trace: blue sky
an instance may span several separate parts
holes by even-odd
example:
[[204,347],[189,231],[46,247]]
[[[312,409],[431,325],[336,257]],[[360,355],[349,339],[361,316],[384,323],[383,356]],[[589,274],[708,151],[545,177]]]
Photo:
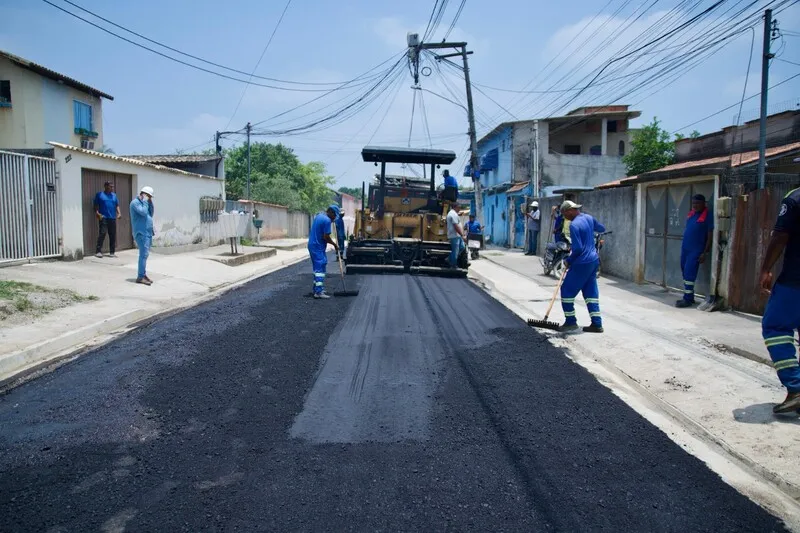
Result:
[[[249,120],[255,123],[318,95],[288,92],[250,86],[235,116],[231,117],[246,85],[184,67],[123,42],[61,12],[39,0],[0,0],[0,48],[44,65],[112,94],[116,100],[104,104],[104,141],[119,154],[170,153],[210,141],[216,129],[239,129]],[[620,27],[623,19],[645,4],[614,0],[585,31],[586,24],[606,5],[605,0],[574,0],[566,10],[562,3],[522,0],[468,1],[450,40],[467,40],[474,53],[470,58],[473,83],[519,90],[532,80],[540,82],[538,89],[549,88],[564,75],[588,72],[678,2],[662,2],[624,31]],[[404,49],[407,30],[424,31],[434,1],[430,0],[352,0],[348,2],[293,0],[256,74],[300,81],[335,82],[353,77]],[[286,3],[282,0],[168,0],[109,1],[73,0],[79,4],[115,22],[181,50],[246,72],[252,71]],[[375,170],[358,159],[361,147],[373,136],[371,144],[407,145],[413,94],[410,74],[380,100],[350,120],[325,131],[282,138],[259,138],[292,146],[304,161],[322,160],[340,185],[357,186]],[[633,125],[640,125],[657,116],[671,132],[739,100],[744,83],[751,40],[749,31],[731,42],[722,51],[650,96],[657,86],[618,103],[634,104],[644,115]],[[460,107],[425,93],[428,124],[435,148],[451,149],[463,156],[467,140],[466,114]],[[522,102],[517,94],[485,89],[486,93],[520,118],[546,117],[560,101],[549,95],[531,96]],[[511,117],[480,93],[475,94],[480,133]],[[797,104],[799,78],[770,91],[770,99],[778,111]],[[567,48],[553,64],[561,69],[539,75],[543,67],[568,45],[574,34],[589,34],[594,28],[599,32],[580,50]],[[747,94],[759,91],[761,35],[758,29]],[[704,134],[734,122],[736,108],[694,126]],[[781,28],[800,33],[800,3],[779,14]],[[800,66],[777,61],[771,67],[771,85],[800,72]],[[800,37],[786,36],[780,58],[800,63]],[[418,106],[411,144],[429,146]],[[424,87],[450,97],[436,72],[421,81]],[[758,98],[744,103],[744,119],[757,118]],[[450,24],[459,2],[451,0],[439,34]],[[602,39],[616,33],[618,37],[608,46],[598,47]],[[450,75],[449,84],[463,92],[463,83]],[[59,0],[51,1],[76,11]],[[623,6],[616,18],[611,13]]]

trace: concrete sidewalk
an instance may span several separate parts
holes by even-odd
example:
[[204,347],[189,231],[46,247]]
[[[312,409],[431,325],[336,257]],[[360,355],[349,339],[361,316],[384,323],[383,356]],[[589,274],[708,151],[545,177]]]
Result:
[[[600,278],[600,304],[606,332],[602,335],[581,333],[572,335],[548,333],[552,343],[568,348],[574,360],[599,376],[598,365],[628,384],[657,405],[659,410],[688,431],[771,484],[783,496],[800,502],[800,463],[794,460],[800,443],[799,418],[777,418],[771,412],[773,404],[783,400],[785,393],[771,367],[760,334],[760,318],[725,312],[706,313],[695,309],[681,310],[672,306],[678,295],[653,286],[645,286],[608,278]],[[516,252],[489,249],[471,264],[470,276],[496,298],[522,318],[542,318],[557,283],[555,278],[543,275],[539,259]],[[756,487],[737,484],[738,488],[760,501],[776,501],[775,495],[765,494]],[[588,311],[579,295],[576,307],[579,324],[589,325]],[[563,322],[563,313],[557,300],[549,320]],[[675,439],[674,424],[661,424],[657,416],[652,421]]]
[[[89,257],[77,262],[58,261],[34,263],[0,269],[0,279],[27,282],[53,289],[69,289],[83,296],[96,296],[97,300],[81,302],[47,313],[21,325],[5,327],[0,322],[0,382],[8,381],[18,374],[23,374],[101,340],[103,336],[118,332],[164,313],[194,305],[240,283],[271,272],[307,258],[308,254],[304,247],[290,251],[276,250],[270,257],[234,266],[219,261],[231,250],[228,244],[187,253],[174,255],[151,254],[148,260],[148,274],[154,283],[149,287],[135,283],[138,257],[138,250],[124,250],[115,259]],[[239,247],[246,257],[263,255],[269,240],[260,247]],[[279,244],[296,248],[307,241],[301,238],[288,243],[284,238]]]

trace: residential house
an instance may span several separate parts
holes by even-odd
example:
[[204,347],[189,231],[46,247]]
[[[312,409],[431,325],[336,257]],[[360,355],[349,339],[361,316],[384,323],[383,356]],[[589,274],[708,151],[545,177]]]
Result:
[[603,253],[603,271],[609,274],[642,283],[651,283],[672,289],[681,289],[683,280],[679,260],[684,228],[693,195],[699,193],[707,198],[715,223],[715,228],[711,259],[702,264],[696,284],[696,291],[702,295],[717,292],[733,309],[756,314],[762,313],[767,299],[758,288],[758,271],[783,195],[800,185],[800,110],[769,115],[767,122],[766,174],[763,189],[759,188],[757,138],[758,121],[750,122],[691,139],[676,142],[676,161],[660,169],[602,184],[592,191],[579,191],[574,194],[584,210],[599,219],[614,233],[607,238]]
[[89,149],[98,149],[103,145],[102,110],[103,99],[113,100],[112,96],[72,78],[30,61],[0,50],[0,149],[21,150],[38,150],[51,148],[47,143],[51,141]]
[[[642,114],[626,105],[578,108],[563,116],[502,123],[478,141],[482,192],[484,225],[490,242],[498,245],[520,247],[524,244],[524,224],[523,211],[526,198],[541,196],[548,187],[561,186],[593,187],[626,174],[622,158],[629,149],[631,130],[628,122]],[[465,172],[466,177],[472,174],[469,166]]]

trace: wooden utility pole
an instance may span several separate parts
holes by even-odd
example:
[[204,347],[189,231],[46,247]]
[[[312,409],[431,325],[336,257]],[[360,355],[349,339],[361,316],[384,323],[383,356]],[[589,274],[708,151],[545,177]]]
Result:
[[470,171],[474,189],[476,212],[476,219],[481,221],[483,212],[480,177],[480,165],[479,163],[472,91],[468,62],[468,55],[473,53],[467,50],[467,42],[420,43],[418,34],[408,34],[408,43],[410,51],[409,57],[414,66],[415,82],[418,83],[420,50],[445,49],[454,49],[459,51],[453,53],[441,55],[435,54],[437,59],[461,56],[462,60],[466,89],[467,109],[470,145]]

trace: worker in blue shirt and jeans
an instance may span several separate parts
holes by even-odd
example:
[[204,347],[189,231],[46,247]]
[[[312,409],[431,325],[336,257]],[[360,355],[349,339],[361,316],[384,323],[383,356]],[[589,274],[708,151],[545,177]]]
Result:
[[132,233],[139,252],[137,276],[136,283],[150,286],[153,282],[146,274],[146,263],[152,243],[152,238],[154,234],[153,216],[154,212],[153,199],[153,189],[148,186],[144,186],[140,191],[139,195],[133,199],[130,205],[130,210]]
[[107,180],[104,184],[104,190],[96,194],[93,202],[97,219],[99,224],[99,235],[96,246],[96,257],[102,258],[102,248],[106,235],[108,233],[110,257],[115,258],[117,219],[121,218],[117,195],[113,191],[113,184]]
[[581,292],[588,308],[591,321],[591,325],[583,328],[583,332],[602,333],[603,329],[599,303],[599,290],[597,282],[597,274],[600,262],[594,243],[595,233],[605,232],[605,227],[588,214],[580,213],[579,210],[582,206],[567,199],[561,206],[561,215],[570,222],[568,230],[570,234],[571,246],[571,252],[565,261],[568,270],[561,287],[562,308],[565,316],[565,322],[560,330],[565,332],[576,331],[578,327],[574,305],[577,294]]
[[[785,401],[773,407],[774,414],[794,413],[800,409],[800,365],[797,352],[795,336],[800,330],[800,187],[788,193],[782,201],[777,219],[761,266],[760,283],[762,291],[770,295],[762,321],[762,334],[768,351],[781,383],[788,389]],[[777,280],[773,285],[772,268],[783,253],[784,255],[783,267]]]
[[705,198],[701,193],[692,197],[692,208],[687,217],[686,225],[683,236],[680,261],[683,275],[684,291],[683,298],[677,301],[675,306],[679,308],[687,308],[695,304],[695,284],[699,271],[700,265],[704,263],[712,245],[714,224],[713,215],[708,209]]

